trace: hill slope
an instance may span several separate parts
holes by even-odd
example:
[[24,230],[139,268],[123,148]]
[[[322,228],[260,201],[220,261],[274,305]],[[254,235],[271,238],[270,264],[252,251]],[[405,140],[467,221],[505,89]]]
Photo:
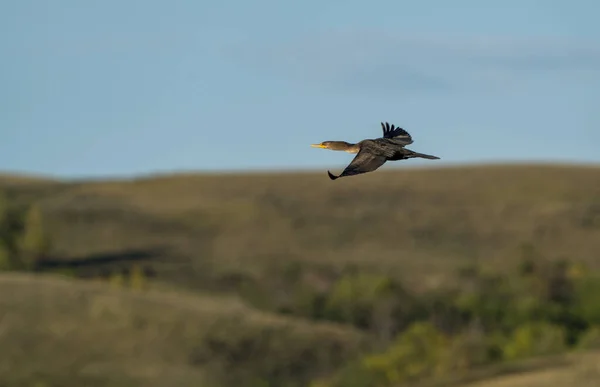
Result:
[[292,264],[325,266],[338,268],[351,264],[371,270],[390,272],[419,284],[428,278],[434,282],[459,265],[476,262],[499,268],[516,262],[524,245],[534,247],[540,255],[551,259],[566,258],[576,259],[598,268],[600,264],[597,254],[600,249],[600,168],[588,167],[535,166],[492,166],[380,171],[372,174],[331,182],[324,173],[197,175],[182,175],[144,178],[128,181],[44,183],[3,186],[12,197],[39,202],[47,215],[47,222],[54,238],[56,258],[63,260],[95,260],[102,262],[127,261],[133,252],[146,252],[148,264],[162,277],[192,286],[203,286],[209,277],[222,279],[263,277],[269,268]]
[[298,385],[351,359],[364,342],[364,336],[355,330],[332,324],[314,323],[257,312],[233,300],[220,297],[199,297],[178,293],[136,292],[112,289],[102,284],[79,281],[12,274],[0,276],[0,385],[8,387],[40,385],[49,386],[132,386],[197,386],[213,377],[220,367],[247,382],[265,375],[278,375],[284,381],[295,380]]
[[[367,337],[355,330],[334,324],[314,323],[257,312],[230,298],[198,296],[176,292],[141,292],[112,289],[103,284],[40,276],[5,274],[0,276],[0,365],[0,385],[8,387],[27,386],[134,386],[261,385],[260,375],[279,376],[288,386],[301,385],[311,378],[333,370],[367,347]],[[480,380],[472,383],[459,382],[464,376],[443,384],[457,387],[554,386],[564,385],[595,386],[600,375],[600,351],[569,355],[559,359],[541,359],[511,368],[522,371],[513,375],[489,377],[499,372],[475,372],[465,378]],[[438,387],[439,383],[424,383],[417,386]],[[222,383],[223,371],[231,373]]]

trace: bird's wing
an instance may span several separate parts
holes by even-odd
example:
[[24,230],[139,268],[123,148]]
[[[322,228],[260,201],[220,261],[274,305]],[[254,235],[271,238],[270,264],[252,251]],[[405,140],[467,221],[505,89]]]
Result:
[[411,135],[405,130],[400,127],[396,127],[392,124],[391,126],[388,122],[382,123],[381,124],[383,132],[383,138],[391,139],[395,142],[402,145],[408,145],[413,143]]
[[346,176],[350,176],[370,172],[376,170],[386,162],[386,156],[376,155],[363,148],[358,153],[351,162],[344,170],[339,176],[335,176],[328,172],[330,178],[334,180],[340,177]]

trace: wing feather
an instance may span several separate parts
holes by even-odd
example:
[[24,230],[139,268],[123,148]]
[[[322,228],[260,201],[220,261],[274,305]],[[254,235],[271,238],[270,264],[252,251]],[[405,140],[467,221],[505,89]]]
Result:
[[413,142],[411,135],[407,131],[400,127],[395,127],[395,125],[391,125],[387,122],[381,122],[383,133],[383,138],[390,139],[399,144],[406,145],[412,144]]
[[381,155],[375,155],[367,150],[361,149],[358,153],[350,163],[344,170],[340,175],[336,176],[332,175],[328,170],[328,174],[331,179],[334,180],[340,177],[346,176],[350,176],[374,171],[384,164],[386,161],[386,157]]

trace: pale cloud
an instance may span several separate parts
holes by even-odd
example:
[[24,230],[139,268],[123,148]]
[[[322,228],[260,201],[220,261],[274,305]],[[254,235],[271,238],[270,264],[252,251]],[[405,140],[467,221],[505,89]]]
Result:
[[228,53],[231,58],[260,73],[283,77],[323,88],[342,91],[405,92],[457,92],[473,90],[511,90],[551,75],[561,82],[576,82],[600,76],[600,45],[594,42],[585,42],[560,38],[458,37],[426,37],[400,36],[384,31],[339,31],[286,40],[281,38],[278,43],[253,41],[249,39],[229,47]]

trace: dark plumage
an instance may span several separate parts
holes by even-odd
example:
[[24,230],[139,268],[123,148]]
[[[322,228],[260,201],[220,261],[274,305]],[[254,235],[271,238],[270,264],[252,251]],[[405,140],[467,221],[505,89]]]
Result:
[[412,158],[439,159],[439,157],[416,152],[405,148],[405,146],[413,143],[411,135],[402,128],[382,122],[383,136],[375,139],[369,139],[363,140],[355,144],[348,143],[343,141],[326,141],[319,144],[312,144],[311,146],[330,150],[345,151],[349,153],[356,153],[356,156],[340,175],[336,176],[329,171],[327,171],[330,178],[334,180],[340,177],[360,174],[373,171],[377,169],[387,161],[394,161]]

